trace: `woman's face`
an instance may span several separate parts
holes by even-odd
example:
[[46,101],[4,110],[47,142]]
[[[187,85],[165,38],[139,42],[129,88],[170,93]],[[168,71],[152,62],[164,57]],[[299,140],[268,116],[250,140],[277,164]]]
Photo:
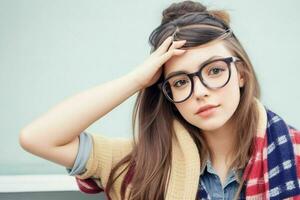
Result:
[[[197,76],[194,76],[194,90],[191,96],[186,101],[179,103],[175,103],[176,107],[185,120],[204,131],[212,131],[221,128],[232,116],[238,106],[240,99],[240,87],[244,86],[244,81],[236,69],[234,61],[231,64],[231,76],[229,81],[223,88],[215,89],[210,89],[205,87]],[[231,52],[225,47],[222,41],[216,41],[208,44],[190,48],[182,55],[178,56],[174,56],[165,63],[164,72],[164,77],[168,76],[168,74],[175,71],[184,70],[188,71],[188,73],[196,72],[201,64],[213,56],[228,57],[233,56]],[[195,114],[199,108],[209,104],[218,105],[210,115],[206,116]]]

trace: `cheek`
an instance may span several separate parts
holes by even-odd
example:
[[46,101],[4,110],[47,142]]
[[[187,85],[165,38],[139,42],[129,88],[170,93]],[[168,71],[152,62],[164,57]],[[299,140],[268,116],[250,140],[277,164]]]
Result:
[[228,82],[226,86],[225,86],[219,90],[217,90],[217,94],[218,93],[224,97],[226,98],[230,96],[237,96],[235,95],[239,94],[239,85],[238,80],[236,75],[232,76],[231,77],[231,78],[229,82]]
[[240,99],[240,89],[237,76],[235,73],[231,78],[227,85],[219,90],[217,93],[221,104],[222,104],[223,108],[231,111],[230,113],[236,109],[239,103]]
[[195,112],[191,106],[192,105],[189,101],[185,101],[185,102],[178,104],[176,104],[176,107],[181,116],[187,121],[191,123],[189,118],[190,118],[194,115],[194,111]]

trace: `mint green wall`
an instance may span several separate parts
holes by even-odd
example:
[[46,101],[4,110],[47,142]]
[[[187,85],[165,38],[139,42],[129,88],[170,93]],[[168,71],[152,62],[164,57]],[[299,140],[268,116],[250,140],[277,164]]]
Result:
[[[0,106],[0,130],[2,139],[0,141],[0,175],[31,174],[43,174],[66,173],[64,167],[32,155],[26,152],[19,146],[18,139],[19,132],[23,127],[55,105],[66,98],[88,88],[119,77],[132,70],[149,55],[148,35],[160,22],[162,10],[173,1],[162,1],[158,0],[148,1],[101,1],[56,0],[42,1],[0,0],[0,87],[1,91]],[[257,73],[262,89],[262,102],[297,128],[300,128],[299,104],[300,94],[299,85],[300,61],[299,57],[300,47],[300,22],[299,1],[294,0],[280,1],[273,1],[269,0],[261,1],[256,0],[248,1],[243,0],[211,1],[201,1],[210,8],[220,8],[228,9],[231,15],[233,30],[239,38],[248,53]],[[116,136],[127,137],[131,135],[131,116],[135,95],[88,128],[87,131],[100,133],[112,137]]]

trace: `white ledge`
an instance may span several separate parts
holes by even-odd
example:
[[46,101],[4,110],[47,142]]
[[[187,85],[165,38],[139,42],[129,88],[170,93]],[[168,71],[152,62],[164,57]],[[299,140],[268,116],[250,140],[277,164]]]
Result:
[[12,193],[19,192],[38,192],[61,191],[79,191],[76,181],[74,176],[57,174],[52,174],[48,175],[1,175],[0,178],[0,193],[4,193],[5,192],[9,193],[14,192]]

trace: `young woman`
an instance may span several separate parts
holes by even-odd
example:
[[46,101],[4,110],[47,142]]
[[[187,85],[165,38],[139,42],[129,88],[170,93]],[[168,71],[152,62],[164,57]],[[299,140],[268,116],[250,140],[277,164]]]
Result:
[[[201,3],[190,1],[179,2],[174,3],[164,10],[162,22],[151,34],[149,40],[152,47],[151,55],[135,70],[120,78],[90,89],[66,100],[23,129],[20,135],[20,142],[23,148],[32,153],[65,166],[70,174],[75,176],[80,190],[86,193],[96,193],[104,191],[109,199],[253,199],[300,199],[299,177],[300,153],[300,132],[288,124],[281,118],[259,102],[260,88],[251,61],[230,26],[228,12],[219,10],[208,10]],[[138,93],[133,115],[133,128],[137,127],[138,135],[133,134],[133,139],[108,138],[98,134],[90,134],[84,131],[87,127],[110,111],[136,92]],[[47,146],[49,148],[41,148],[40,143]]]

